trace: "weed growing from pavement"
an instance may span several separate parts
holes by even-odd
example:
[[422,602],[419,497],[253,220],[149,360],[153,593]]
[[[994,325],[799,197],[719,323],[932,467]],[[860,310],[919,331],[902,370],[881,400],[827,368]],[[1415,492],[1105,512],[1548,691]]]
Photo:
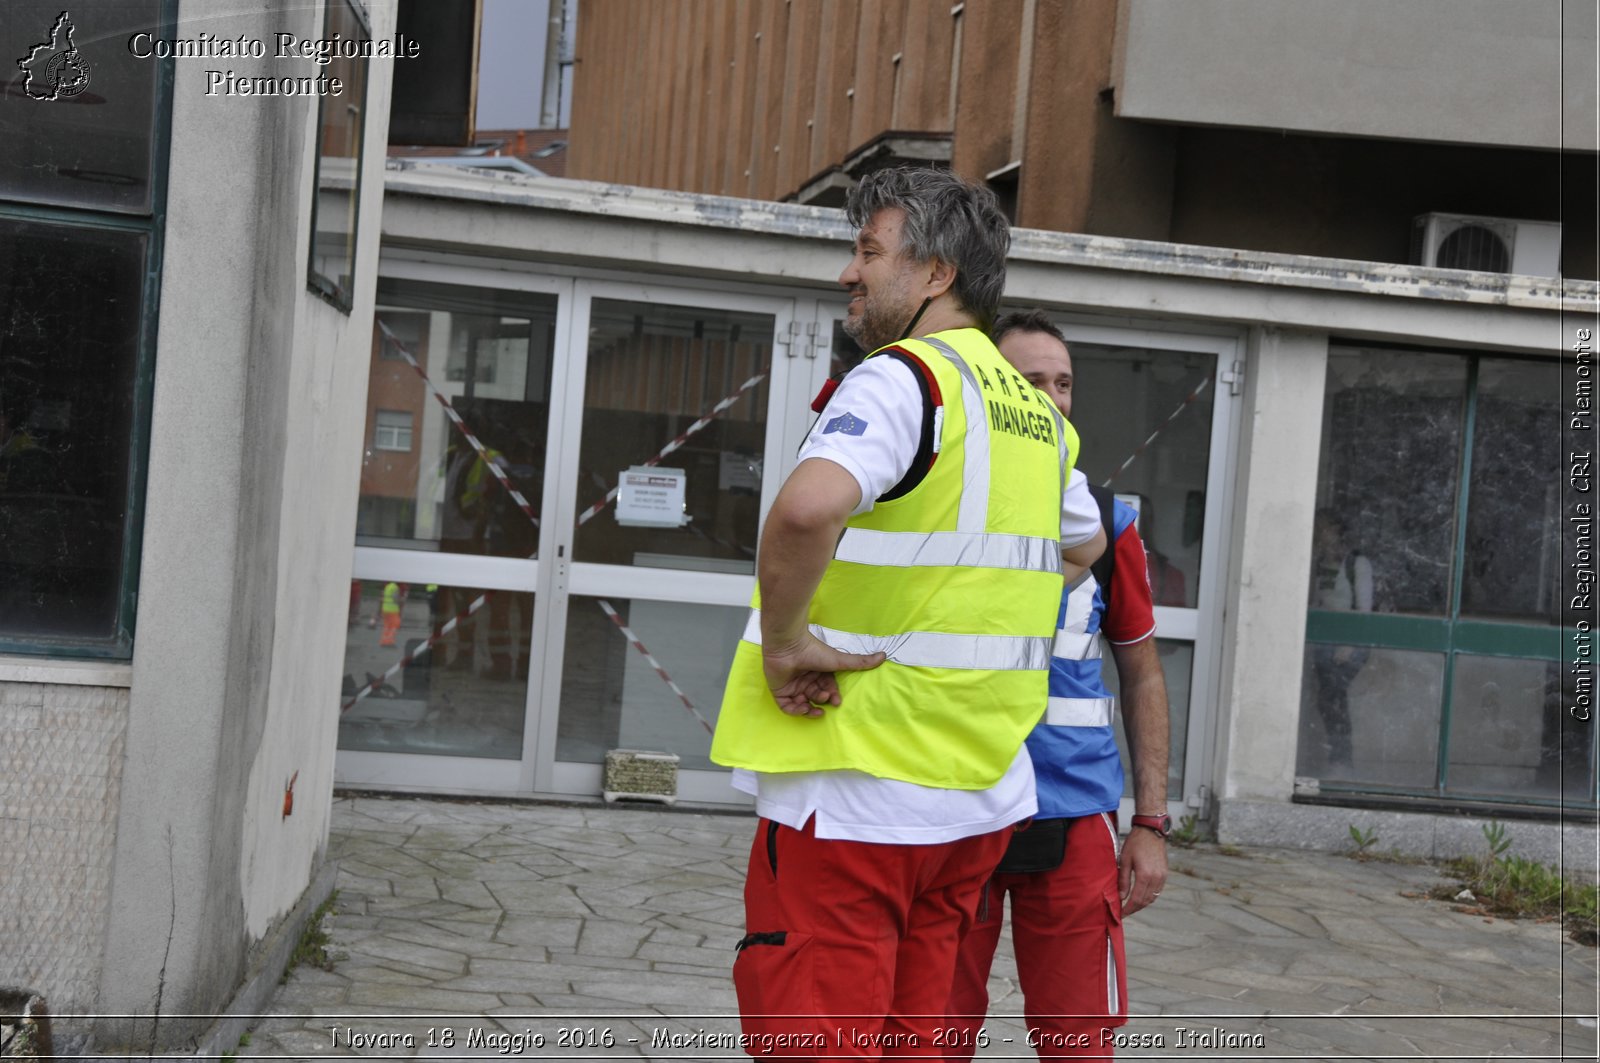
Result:
[[1203,838],[1196,814],[1189,814],[1182,817],[1177,827],[1171,830],[1168,837],[1170,843],[1181,848],[1192,848]]
[[326,919],[334,910],[339,893],[336,889],[309,917],[299,940],[290,956],[280,980],[280,984],[287,981],[293,970],[302,964],[326,970],[333,970],[333,961],[327,950],[331,937],[325,925]]
[[1349,827],[1349,832],[1352,842],[1356,847],[1353,855],[1359,860],[1368,860],[1371,855],[1370,851],[1376,844],[1378,840],[1375,828],[1360,829],[1352,823]]
[[1559,919],[1572,940],[1594,947],[1600,940],[1597,930],[1597,885],[1566,879],[1558,868],[1507,853],[1512,843],[1502,824],[1494,821],[1483,827],[1488,852],[1481,856],[1458,858],[1445,862],[1444,868],[1460,881],[1455,885],[1443,884],[1430,891],[1432,898],[1457,902],[1457,911],[1516,918]]

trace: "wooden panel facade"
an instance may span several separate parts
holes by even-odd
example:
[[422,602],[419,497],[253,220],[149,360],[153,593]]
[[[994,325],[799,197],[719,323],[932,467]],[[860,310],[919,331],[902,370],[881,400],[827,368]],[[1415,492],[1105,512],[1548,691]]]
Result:
[[[578,25],[568,172],[569,177],[768,199],[790,199],[808,182],[888,130],[949,136],[954,124],[957,24],[966,16],[963,5],[936,0],[700,0],[642,5],[630,0],[585,0]],[[999,0],[999,8],[1020,10],[1021,0]]]

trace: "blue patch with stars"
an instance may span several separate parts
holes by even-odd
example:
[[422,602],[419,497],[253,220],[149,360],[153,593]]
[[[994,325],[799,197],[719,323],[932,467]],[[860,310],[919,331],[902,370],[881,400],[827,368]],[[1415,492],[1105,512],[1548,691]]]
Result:
[[847,412],[828,421],[823,430],[823,434],[829,434],[837,432],[853,436],[863,435],[869,423],[856,417],[851,412]]

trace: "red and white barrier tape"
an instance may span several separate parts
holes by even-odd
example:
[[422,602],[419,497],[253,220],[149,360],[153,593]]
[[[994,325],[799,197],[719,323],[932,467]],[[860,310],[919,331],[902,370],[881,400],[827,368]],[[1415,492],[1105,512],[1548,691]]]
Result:
[[1211,382],[1211,377],[1207,376],[1173,412],[1133,452],[1117,469],[1106,478],[1100,486],[1107,487],[1137,459],[1141,456],[1154,440],[1196,400]]
[[[744,394],[758,385],[766,378],[767,373],[760,373],[750,378],[735,392],[724,398],[665,446],[653,457],[642,463],[643,466],[654,466],[683,445],[693,435],[702,430],[714,421],[716,417],[740,400]],[[618,495],[619,487],[612,487],[605,497],[578,516],[576,525],[581,526],[604,510]]]
[[540,522],[527,499],[514,487],[501,468],[498,462],[465,423],[446,396],[437,388],[412,354],[387,326],[380,319],[377,323],[384,336],[418,375],[428,390],[444,409],[446,415],[476,452],[485,465],[532,523],[538,528]]
[[617,612],[606,599],[597,599],[597,603],[636,651],[642,655],[662,680],[676,695],[682,703],[695,717],[710,735],[714,731],[713,727],[700,713],[685,693],[671,678],[661,665],[628,626],[624,624]]

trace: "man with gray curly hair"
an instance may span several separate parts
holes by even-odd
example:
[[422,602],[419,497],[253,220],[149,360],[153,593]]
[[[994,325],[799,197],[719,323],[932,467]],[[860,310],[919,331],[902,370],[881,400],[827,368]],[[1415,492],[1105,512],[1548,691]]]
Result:
[[[847,219],[860,233],[857,243],[895,244],[909,262],[959,264],[949,288],[951,319],[987,332],[1001,303],[1005,279],[1005,261],[1010,241],[1009,229],[989,190],[958,180],[946,171],[927,169],[882,170],[864,180],[851,195],[846,209]],[[894,297],[881,291],[864,305],[860,317],[852,313],[843,328],[864,350],[871,351],[900,338],[914,335],[918,320],[880,320]],[[860,271],[847,270],[840,280],[854,294],[866,287]],[[919,307],[919,316],[933,302],[930,294]],[[879,222],[890,227],[880,232]]]
[[745,886],[746,928],[733,973],[750,1054],[837,1058],[943,1054],[950,1031],[942,1022],[960,937],[972,923],[979,889],[997,864],[1014,825],[1036,811],[1032,767],[1022,743],[1047,703],[1046,675],[1062,586],[1062,561],[1091,564],[1105,545],[1097,508],[1075,470],[1078,437],[1053,404],[1010,366],[984,334],[1002,293],[1009,229],[990,192],[943,170],[893,169],[870,174],[853,192],[846,213],[858,230],[851,260],[838,279],[850,296],[845,328],[871,355],[813,406],[821,413],[767,518],[758,559],[757,598],[731,669],[710,755],[734,769],[734,786],[755,797],[759,819]]

